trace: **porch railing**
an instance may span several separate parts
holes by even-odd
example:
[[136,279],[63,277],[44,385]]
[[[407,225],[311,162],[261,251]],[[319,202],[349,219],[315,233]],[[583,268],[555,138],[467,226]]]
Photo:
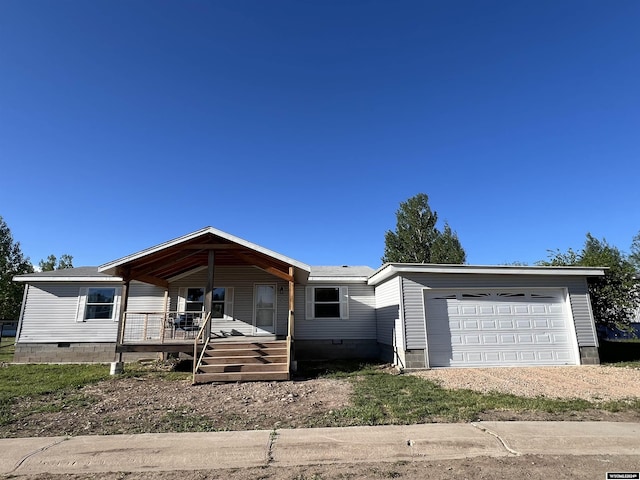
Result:
[[[195,385],[196,381],[196,375],[200,367],[207,348],[207,346],[210,340],[210,335],[206,335],[207,329],[207,325],[211,319],[211,311],[206,316],[206,317],[199,330],[194,340],[193,369],[192,383]],[[202,343],[201,351],[198,356],[198,346]]]
[[170,311],[164,312],[133,312],[127,311],[124,315],[121,338],[123,344],[140,343],[169,343],[185,341],[192,342],[197,335],[203,324],[203,312]]

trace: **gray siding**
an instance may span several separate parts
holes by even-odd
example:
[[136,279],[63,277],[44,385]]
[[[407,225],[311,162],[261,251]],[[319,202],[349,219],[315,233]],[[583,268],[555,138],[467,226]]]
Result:
[[[26,298],[22,326],[18,342],[23,343],[80,342],[115,342],[116,338],[118,322],[111,320],[91,320],[84,322],[76,322],[80,287],[98,287],[103,285],[99,284],[89,284],[52,282],[48,283],[30,284]],[[113,287],[113,283],[103,286]]]
[[376,313],[377,335],[377,341],[387,345],[393,345],[393,340],[395,324],[396,320],[400,318],[400,290],[399,277],[395,277],[375,287]]
[[144,312],[148,313],[155,312],[164,312],[164,289],[153,285],[133,281],[130,285],[129,297],[127,310],[130,312]]
[[567,288],[570,300],[579,347],[587,347],[596,346],[597,342],[587,292],[586,278],[569,276],[517,275],[446,274],[422,274],[412,273],[403,275],[402,280],[407,349],[426,349],[425,332],[425,326],[422,291],[423,287],[436,288],[512,288],[545,287]]
[[[254,299],[254,285],[258,283],[275,284],[277,297],[276,304],[276,335],[287,335],[288,307],[288,283],[256,267],[251,266],[241,267],[229,267],[221,266],[214,269],[214,287],[234,287],[233,312],[233,320],[214,320],[212,327],[212,332],[230,332],[234,331],[240,334],[249,335],[253,334]],[[170,311],[176,311],[178,307],[178,296],[180,287],[205,287],[207,282],[207,270],[203,269],[187,277],[175,281],[170,284],[169,294],[170,298]],[[296,290],[303,290],[302,286],[296,285]],[[282,286],[282,293],[279,292]]]
[[[373,287],[365,284],[351,284],[331,284],[331,286],[348,287],[349,295],[349,318],[344,320],[320,319],[305,319],[305,298],[306,294],[304,286],[296,286],[295,297],[295,338],[302,340],[342,340],[369,339],[376,340],[375,292]],[[318,283],[309,285],[327,285]]]

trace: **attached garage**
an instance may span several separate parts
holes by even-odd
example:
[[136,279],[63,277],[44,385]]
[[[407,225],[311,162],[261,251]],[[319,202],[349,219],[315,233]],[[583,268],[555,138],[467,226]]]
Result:
[[571,315],[566,293],[560,289],[495,289],[444,291],[425,289],[423,293],[424,297],[428,360],[428,367],[469,367],[535,365],[579,365],[579,354]]
[[423,368],[562,365],[599,364],[598,343],[588,290],[587,278],[605,275],[603,268],[406,264],[385,264],[369,278],[368,283],[376,287],[378,343],[401,369]]

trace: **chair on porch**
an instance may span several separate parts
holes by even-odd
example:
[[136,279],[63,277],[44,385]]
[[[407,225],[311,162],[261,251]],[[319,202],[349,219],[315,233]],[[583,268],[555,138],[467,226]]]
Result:
[[174,320],[174,324],[176,331],[181,330],[184,332],[184,338],[195,338],[195,336],[200,327],[201,318],[198,314],[192,313],[181,313],[176,316]]

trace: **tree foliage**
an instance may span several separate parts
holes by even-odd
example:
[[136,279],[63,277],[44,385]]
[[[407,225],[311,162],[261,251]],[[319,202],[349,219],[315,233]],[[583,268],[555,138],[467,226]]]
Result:
[[635,278],[635,268],[631,261],[617,248],[608,244],[605,239],[599,240],[587,232],[584,248],[578,252],[570,249],[566,252],[551,251],[548,261],[538,262],[543,265],[564,266],[607,267],[604,277],[594,277],[589,279],[589,289],[594,317],[597,324],[610,328],[629,330],[629,323],[635,315],[636,310],[640,304],[640,286]]
[[428,203],[428,196],[422,192],[402,203],[396,213],[397,222],[395,232],[388,230],[385,235],[385,248],[382,263],[430,263],[463,264],[466,259],[466,254],[456,234],[446,222],[441,232],[436,226],[438,218],[437,212],[431,210]]
[[633,239],[631,246],[631,252],[629,256],[629,260],[635,268],[637,273],[640,273],[640,230]]
[[19,242],[15,242],[8,226],[0,215],[0,319],[18,319],[21,305],[24,286],[12,280],[14,276],[33,272],[33,267],[28,258],[23,257]]
[[61,255],[59,261],[55,255],[51,254],[47,258],[46,260],[42,259],[39,263],[39,267],[42,272],[47,271],[60,270],[69,268],[73,268],[73,263],[72,265],[73,258],[71,255],[65,254]]

